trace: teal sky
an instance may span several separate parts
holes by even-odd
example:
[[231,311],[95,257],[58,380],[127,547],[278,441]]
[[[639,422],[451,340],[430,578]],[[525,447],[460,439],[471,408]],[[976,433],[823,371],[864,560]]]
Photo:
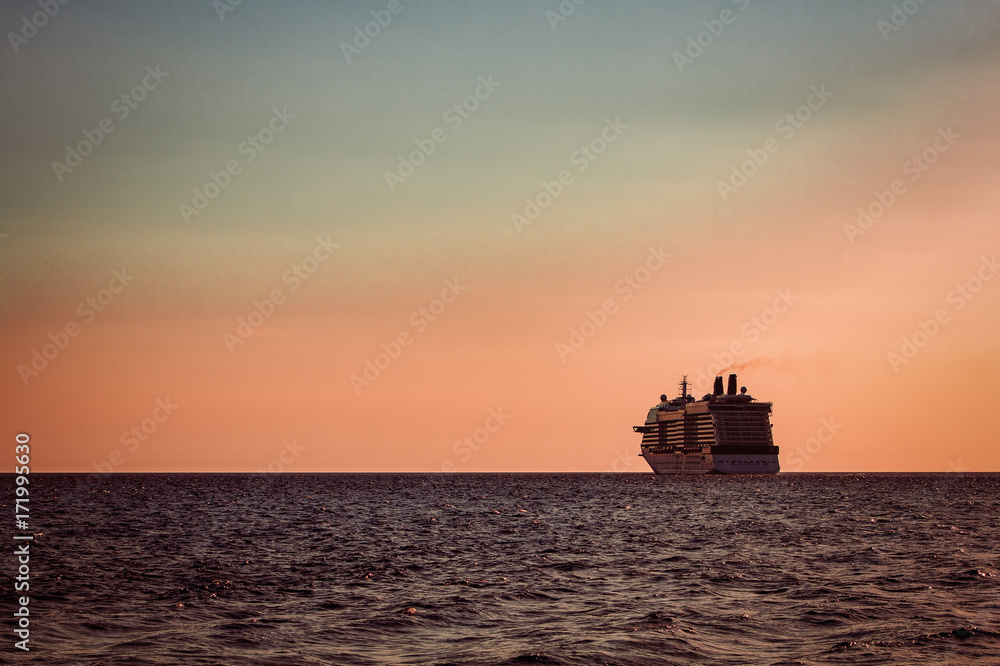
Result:
[[[282,230],[291,225],[327,225],[315,217],[335,211],[353,225],[392,225],[398,208],[427,207],[438,213],[484,196],[500,204],[518,198],[522,173],[529,183],[551,171],[606,116],[622,116],[661,148],[616,176],[630,182],[638,173],[679,181],[728,143],[767,132],[777,108],[794,108],[811,85],[825,83],[837,91],[841,117],[863,125],[866,118],[896,113],[901,124],[955,101],[937,84],[957,73],[995,66],[997,13],[992,2],[930,3],[886,42],[875,23],[889,15],[890,3],[754,1],[742,12],[735,3],[586,2],[553,31],[544,13],[558,2],[460,3],[403,1],[401,13],[348,65],[339,45],[386,3],[267,3],[248,0],[220,20],[209,3],[99,2],[67,5],[16,55],[4,49],[3,118],[9,129],[3,139],[4,212],[27,233],[73,230],[70,214],[102,207],[101,189],[114,188],[123,203],[86,227],[134,230],[137,216],[152,229],[170,228],[176,203],[208,171],[228,159],[241,139],[261,126],[275,105],[298,114],[293,130],[271,150],[280,154],[251,175],[259,185],[238,210],[284,212],[282,206],[323,202],[313,213],[292,220],[247,216],[238,224]],[[442,111],[471,92],[478,76],[491,74],[504,85],[427,167],[391,201],[379,201],[385,220],[350,195],[384,196],[382,172],[416,139],[440,124]],[[171,75],[85,164],[56,189],[50,164],[79,133],[109,114],[110,101],[140,81],[145,66],[158,64]],[[738,19],[683,73],[678,73],[671,56],[725,8],[733,9]],[[33,7],[33,3],[5,3],[1,19],[8,28]],[[214,229],[236,223],[216,214]],[[39,210],[62,212],[34,218]]]

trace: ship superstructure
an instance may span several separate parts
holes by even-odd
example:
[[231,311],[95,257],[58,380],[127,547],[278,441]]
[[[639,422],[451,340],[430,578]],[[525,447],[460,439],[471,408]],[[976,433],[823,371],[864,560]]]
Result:
[[713,392],[698,400],[688,394],[686,375],[680,384],[681,396],[668,401],[663,395],[660,403],[649,410],[644,426],[633,426],[634,431],[642,434],[641,453],[656,474],[681,473],[777,473],[780,468],[778,458],[779,448],[773,444],[770,419],[773,404],[754,400],[743,387],[737,395],[737,375],[729,374],[727,390],[723,391],[723,376],[716,377]]

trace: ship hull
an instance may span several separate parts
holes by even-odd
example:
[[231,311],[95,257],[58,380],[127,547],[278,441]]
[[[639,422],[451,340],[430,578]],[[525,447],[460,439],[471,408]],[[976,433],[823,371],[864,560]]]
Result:
[[710,455],[656,454],[647,452],[642,454],[655,474],[777,474],[780,470],[778,456],[771,454],[716,454]]

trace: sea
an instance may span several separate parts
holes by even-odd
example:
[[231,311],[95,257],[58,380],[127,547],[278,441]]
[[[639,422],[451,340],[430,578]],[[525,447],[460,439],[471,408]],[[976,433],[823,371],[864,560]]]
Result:
[[[15,594],[14,528],[9,524],[2,573],[4,634],[0,662],[29,664],[227,665],[266,664],[685,665],[1000,664],[1000,474],[781,474],[769,476],[655,476],[651,474],[31,474],[30,652],[15,649],[12,616]],[[11,524],[13,476],[4,474],[3,507]]]

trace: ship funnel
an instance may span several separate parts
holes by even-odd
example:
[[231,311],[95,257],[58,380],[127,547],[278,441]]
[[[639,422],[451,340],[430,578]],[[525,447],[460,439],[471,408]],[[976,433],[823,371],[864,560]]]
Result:
[[723,395],[724,391],[723,386],[723,380],[722,376],[717,376],[715,379],[713,394],[717,396]]
[[729,374],[728,380],[727,395],[737,395],[737,374]]

